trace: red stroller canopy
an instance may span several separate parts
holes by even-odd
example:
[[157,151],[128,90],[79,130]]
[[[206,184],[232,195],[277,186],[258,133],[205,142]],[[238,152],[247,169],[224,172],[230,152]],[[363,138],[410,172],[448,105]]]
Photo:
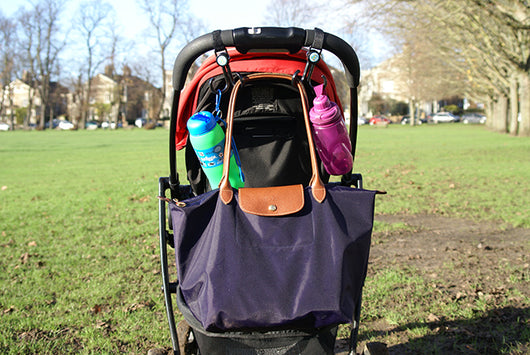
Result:
[[[293,75],[298,70],[303,73],[307,60],[306,50],[302,50],[297,53],[292,54],[285,52],[274,52],[252,53],[243,54],[232,48],[228,50],[230,58],[230,67],[233,72],[248,73],[262,72],[267,73],[280,73]],[[181,91],[180,102],[176,123],[175,142],[177,151],[183,149],[186,145],[188,133],[186,126],[188,120],[195,112],[198,100],[199,90],[210,78],[223,74],[222,68],[216,63],[216,57],[213,55],[206,59],[192,79],[185,88]],[[322,75],[327,79],[326,92],[327,96],[333,101],[337,103],[342,111],[342,107],[336,91],[336,87],[331,73],[327,65],[321,60],[315,66],[311,79],[314,82],[323,83]]]

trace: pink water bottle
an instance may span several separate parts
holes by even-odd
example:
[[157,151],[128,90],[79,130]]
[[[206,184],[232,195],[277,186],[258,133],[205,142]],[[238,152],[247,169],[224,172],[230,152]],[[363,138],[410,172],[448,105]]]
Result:
[[322,161],[327,172],[332,175],[342,175],[347,173],[352,169],[353,163],[353,158],[351,152],[351,144],[343,116],[341,111],[337,104],[329,100],[328,96],[324,92],[324,86],[320,85],[315,88],[316,97],[313,102],[313,106],[310,111],[310,119],[312,124],[313,134],[317,151]]

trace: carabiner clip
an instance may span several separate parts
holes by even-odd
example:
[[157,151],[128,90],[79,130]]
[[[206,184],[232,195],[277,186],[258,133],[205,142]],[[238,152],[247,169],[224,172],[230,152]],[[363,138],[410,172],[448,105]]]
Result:
[[222,117],[222,111],[220,110],[221,98],[222,94],[222,90],[218,89],[216,93],[215,109],[212,112],[213,116],[217,118],[217,119],[221,119]]

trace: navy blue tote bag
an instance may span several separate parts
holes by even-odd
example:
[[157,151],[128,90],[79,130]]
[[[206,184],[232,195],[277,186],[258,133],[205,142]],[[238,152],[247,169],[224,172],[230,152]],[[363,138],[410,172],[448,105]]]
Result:
[[[310,131],[306,94],[302,83],[297,84],[302,102],[311,155],[312,178],[308,186],[298,185],[234,189],[229,185],[228,174],[234,106],[241,80],[233,88],[228,111],[224,168],[224,175],[219,188],[193,198],[169,204],[173,226],[179,286],[183,298],[193,315],[207,331],[224,331],[278,326],[312,328],[352,322],[358,304],[366,274],[373,223],[375,191],[347,187],[336,184],[323,184],[319,176],[314,146]],[[291,76],[279,74],[253,74],[245,78],[245,82],[271,78],[291,80]]]

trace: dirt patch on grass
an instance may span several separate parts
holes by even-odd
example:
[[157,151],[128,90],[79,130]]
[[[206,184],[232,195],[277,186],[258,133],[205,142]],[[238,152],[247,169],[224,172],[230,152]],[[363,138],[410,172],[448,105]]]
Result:
[[[432,215],[377,215],[376,220],[390,224],[399,223],[406,226],[393,232],[374,232],[368,272],[368,279],[390,269],[401,270],[420,276],[432,288],[433,298],[469,311],[466,317],[456,317],[437,312],[427,313],[423,320],[406,324],[387,321],[384,317],[361,322],[360,347],[367,341],[378,341],[386,343],[390,354],[420,354],[429,353],[450,354],[457,353],[470,354],[499,353],[522,354],[530,353],[529,308],[528,297],[530,293],[529,270],[530,230],[519,228],[504,228],[493,222],[477,222]],[[396,312],[408,305],[396,302],[386,304],[385,308],[395,308]],[[362,303],[371,302],[365,298]]]
[[[29,354],[35,352],[30,348],[32,344],[40,343],[45,344],[49,344],[53,343],[56,344],[60,343],[54,350],[49,350],[52,352],[56,352],[61,348],[60,352],[69,353],[76,353],[82,350],[83,347],[81,339],[76,336],[79,330],[73,328],[65,327],[52,331],[34,329],[27,331],[21,332],[16,335],[19,342],[28,344],[29,349],[20,350]],[[53,349],[53,347],[49,348]]]
[[[476,222],[437,216],[426,215],[406,216],[393,215],[389,216],[379,216],[375,219],[388,223],[405,223],[409,228],[403,231],[396,232],[374,233],[370,259],[370,268],[375,271],[394,265],[407,265],[418,269],[428,276],[445,278],[449,282],[454,279],[454,275],[441,272],[445,269],[450,269],[452,264],[454,270],[464,270],[477,281],[479,280],[487,286],[496,287],[505,281],[501,276],[523,277],[523,275],[511,275],[512,269],[517,270],[528,269],[529,260],[528,255],[530,240],[530,230],[520,228],[500,229],[496,223],[490,222]],[[505,268],[506,264],[510,264],[512,268]]]

